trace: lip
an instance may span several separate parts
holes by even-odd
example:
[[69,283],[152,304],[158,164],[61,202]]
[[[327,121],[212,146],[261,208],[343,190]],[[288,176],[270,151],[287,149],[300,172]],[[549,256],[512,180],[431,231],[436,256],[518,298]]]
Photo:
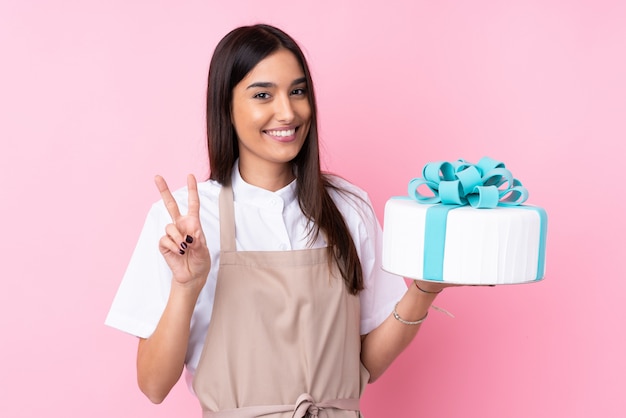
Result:
[[282,127],[278,128],[266,129],[261,132],[268,136],[272,139],[279,142],[291,142],[295,140],[297,136],[297,132],[299,131],[299,126],[290,126],[286,127]]

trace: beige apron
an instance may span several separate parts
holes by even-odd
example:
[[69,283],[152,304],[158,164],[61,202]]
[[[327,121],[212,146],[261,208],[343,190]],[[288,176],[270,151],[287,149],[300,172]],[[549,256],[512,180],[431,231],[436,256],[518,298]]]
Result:
[[220,197],[220,232],[221,252],[214,307],[204,347],[193,382],[194,390],[201,403],[204,418],[237,418],[270,417],[275,418],[326,417],[331,418],[360,417],[359,398],[368,379],[367,372],[360,362],[360,297],[349,294],[336,265],[328,262],[327,248],[287,251],[236,251],[233,195],[232,187],[223,187]]

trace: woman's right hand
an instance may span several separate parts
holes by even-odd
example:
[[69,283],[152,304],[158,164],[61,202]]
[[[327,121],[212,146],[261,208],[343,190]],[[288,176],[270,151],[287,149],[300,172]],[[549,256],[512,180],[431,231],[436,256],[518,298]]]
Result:
[[159,240],[159,250],[165,259],[173,274],[173,284],[178,284],[184,287],[189,287],[199,291],[204,285],[211,267],[211,259],[200,221],[200,205],[196,179],[191,173],[187,178],[188,192],[188,209],[186,215],[181,215],[178,205],[171,193],[163,177],[156,175],[155,183],[160,193],[166,208],[173,222],[166,226],[166,234]]
[[188,209],[186,215],[182,215],[163,177],[155,176],[155,182],[172,221],[166,228],[166,234],[159,240],[159,249],[173,274],[168,302],[154,332],[147,338],[139,339],[137,358],[137,375],[139,387],[153,403],[161,403],[181,376],[184,366],[190,331],[190,324],[197,298],[206,281],[211,265],[210,255],[200,221],[200,205],[196,179],[192,174],[187,177],[188,191]]

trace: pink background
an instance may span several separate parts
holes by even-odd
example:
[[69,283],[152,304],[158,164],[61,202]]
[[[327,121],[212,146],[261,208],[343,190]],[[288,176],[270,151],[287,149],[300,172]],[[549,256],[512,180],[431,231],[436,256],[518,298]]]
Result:
[[0,243],[3,270],[0,294],[0,414],[4,417],[134,417],[199,416],[196,403],[181,381],[163,405],[153,407],[135,386],[135,339],[102,325],[150,204],[159,197],[151,179],[159,172],[175,187],[183,186],[186,172],[206,177],[203,106],[208,59],[218,39],[235,26],[263,21],[281,26],[299,40],[310,59],[319,99],[326,166],[368,190],[381,220],[386,199],[405,193],[405,185],[429,160],[477,159],[484,155],[503,160],[531,192],[529,203],[545,207],[550,215],[546,280],[537,284],[507,287],[450,289],[437,302],[455,314],[455,320],[433,311],[417,340],[363,397],[364,412],[370,417],[619,417],[626,411],[625,270],[625,203],[623,158],[626,150],[626,3],[618,1],[407,1],[403,2],[325,1],[39,1],[0,1],[0,154],[2,239]]

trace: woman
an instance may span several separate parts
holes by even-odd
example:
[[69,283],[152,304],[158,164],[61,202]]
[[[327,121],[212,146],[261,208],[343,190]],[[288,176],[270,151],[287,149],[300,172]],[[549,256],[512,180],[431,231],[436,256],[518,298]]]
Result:
[[212,59],[208,77],[207,124],[211,179],[198,185],[190,174],[187,188],[171,194],[164,180],[157,176],[156,183],[163,199],[152,207],[106,323],[140,337],[137,362],[139,387],[152,402],[161,403],[186,368],[205,417],[310,416],[323,408],[329,417],[360,417],[359,399],[365,384],[376,380],[415,336],[430,306],[444,285],[421,282],[407,288],[403,280],[380,270],[381,230],[365,193],[341,178],[320,172],[315,95],[310,73],[302,51],[291,37],[273,26],[257,25],[235,29],[218,44]]

